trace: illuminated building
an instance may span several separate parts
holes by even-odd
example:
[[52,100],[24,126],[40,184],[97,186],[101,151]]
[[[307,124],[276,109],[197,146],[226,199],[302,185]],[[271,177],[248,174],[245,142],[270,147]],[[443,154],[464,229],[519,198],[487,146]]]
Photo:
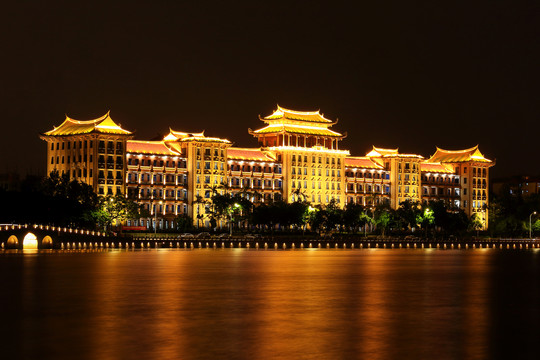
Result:
[[338,142],[346,136],[328,128],[337,123],[325,118],[319,111],[309,112],[303,112],[290,110],[279,107],[270,115],[260,119],[268,125],[265,127],[254,131],[249,129],[250,134],[258,138],[259,145],[263,151],[270,152],[281,166],[283,179],[282,184],[282,196],[285,201],[294,201],[299,198],[307,200],[314,204],[327,204],[333,199],[342,207],[345,203],[345,159],[349,154],[348,150],[338,150]]
[[150,226],[147,222],[157,218],[156,213],[160,216],[158,226],[169,227],[177,216],[183,214],[193,217],[194,221],[207,220],[204,216],[205,208],[203,201],[210,199],[213,191],[224,192],[218,185],[227,183],[227,150],[231,144],[228,140],[211,137],[207,137],[202,133],[191,134],[170,130],[169,134],[161,141],[140,141],[130,140],[127,144],[127,196],[135,200],[151,213],[152,219],[145,220],[141,218],[141,225]]
[[455,151],[439,149],[428,159],[416,154],[404,154],[395,149],[385,149],[374,146],[365,156],[351,156],[348,150],[339,149],[339,143],[346,135],[329,128],[338,122],[326,118],[318,111],[305,112],[286,109],[279,106],[272,114],[258,118],[267,125],[257,130],[247,130],[258,140],[259,148],[234,148],[229,140],[206,136],[202,133],[186,133],[172,130],[160,141],[131,140],[133,134],[114,123],[108,113],[97,119],[86,121],[74,120],[68,117],[60,126],[40,136],[48,142],[48,172],[55,170],[69,174],[70,178],[91,184],[99,194],[114,194],[120,191],[139,203],[151,214],[151,218],[134,220],[130,224],[151,227],[155,218],[159,228],[170,228],[177,216],[184,214],[192,217],[195,224],[209,226],[205,208],[213,193],[239,193],[255,202],[287,201],[306,200],[315,205],[325,205],[334,200],[341,208],[350,202],[372,207],[385,202],[396,210],[403,201],[422,202],[442,199],[454,207],[462,209],[469,215],[477,214],[483,223],[487,224],[486,206],[488,202],[489,168],[495,164],[483,156],[477,146],[470,149]]
[[133,137],[131,132],[123,129],[111,119],[109,112],[101,117],[86,121],[76,120],[67,116],[62,124],[54,129],[41,134],[40,138],[47,141],[47,175],[56,169],[61,175],[67,174],[70,179],[80,181],[91,185],[96,193],[101,195],[121,193],[125,193],[126,153],[126,142]]

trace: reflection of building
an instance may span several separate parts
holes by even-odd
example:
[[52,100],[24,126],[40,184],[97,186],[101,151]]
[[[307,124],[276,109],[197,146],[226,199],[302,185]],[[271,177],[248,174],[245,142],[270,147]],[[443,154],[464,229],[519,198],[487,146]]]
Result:
[[[55,169],[67,174],[72,178],[90,183],[99,194],[113,194],[120,191],[141,204],[154,216],[160,215],[161,227],[169,227],[176,216],[187,213],[197,224],[201,220],[208,224],[204,203],[216,192],[241,193],[256,202],[268,202],[282,199],[289,202],[304,198],[314,204],[326,205],[333,200],[341,206],[351,203],[373,206],[382,203],[389,203],[392,208],[397,208],[401,202],[408,200],[415,202],[441,199],[463,210],[469,215],[476,214],[487,223],[486,203],[489,180],[488,172],[493,163],[481,154],[477,146],[470,149],[455,151],[437,149],[434,155],[426,160],[420,155],[399,153],[398,149],[385,149],[374,147],[364,156],[350,156],[349,151],[339,149],[338,142],[346,136],[329,128],[337,123],[324,117],[319,111],[307,112],[289,110],[278,106],[272,114],[259,119],[267,126],[249,132],[258,139],[259,148],[235,148],[229,140],[205,136],[204,133],[185,133],[171,130],[161,141],[130,140],[133,134],[114,123],[108,113],[100,118],[88,121],[79,121],[68,118],[57,128],[41,135],[48,143],[48,172]],[[139,225],[150,226],[150,222],[143,219]]]

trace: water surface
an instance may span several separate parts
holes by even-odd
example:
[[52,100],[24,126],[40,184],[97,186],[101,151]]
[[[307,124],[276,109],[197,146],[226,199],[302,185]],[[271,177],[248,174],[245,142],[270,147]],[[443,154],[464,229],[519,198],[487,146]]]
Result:
[[1,359],[356,359],[540,359],[540,250],[510,251],[487,249],[465,250],[395,249],[263,251],[240,249],[210,250],[158,250],[138,251],[115,250],[90,252],[0,253]]

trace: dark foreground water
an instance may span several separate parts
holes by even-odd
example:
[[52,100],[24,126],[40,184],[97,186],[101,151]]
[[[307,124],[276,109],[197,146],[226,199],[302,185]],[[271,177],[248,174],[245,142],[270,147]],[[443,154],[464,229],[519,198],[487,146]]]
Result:
[[259,251],[243,249],[221,250],[176,250],[28,253],[0,253],[0,359],[387,359],[540,359],[540,251],[464,250],[327,250]]

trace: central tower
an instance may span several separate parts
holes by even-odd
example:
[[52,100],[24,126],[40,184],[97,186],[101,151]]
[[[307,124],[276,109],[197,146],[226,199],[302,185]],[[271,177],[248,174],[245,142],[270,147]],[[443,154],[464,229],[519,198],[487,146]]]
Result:
[[268,125],[255,131],[249,129],[249,133],[258,138],[259,143],[263,151],[273,152],[278,162],[282,164],[283,174],[283,197],[285,201],[307,200],[315,204],[328,204],[333,198],[342,207],[345,202],[345,195],[344,159],[350,152],[339,149],[338,142],[347,136],[329,129],[338,122],[326,118],[318,111],[305,112],[286,109],[279,106],[272,114],[259,119]]

